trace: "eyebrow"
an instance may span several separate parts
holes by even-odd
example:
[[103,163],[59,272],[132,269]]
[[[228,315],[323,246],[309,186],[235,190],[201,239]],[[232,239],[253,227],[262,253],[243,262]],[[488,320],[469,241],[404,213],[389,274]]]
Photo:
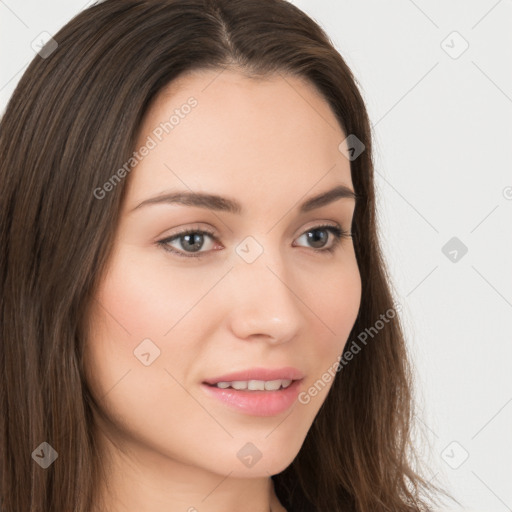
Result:
[[[240,203],[234,199],[206,193],[181,191],[177,191],[147,199],[142,202],[130,211],[136,210],[144,206],[160,204],[180,204],[186,206],[198,207],[217,211],[221,211],[236,214],[243,214],[243,209]],[[306,200],[299,207],[299,213],[305,213],[329,204],[339,199],[346,198],[356,201],[359,196],[351,189],[344,185],[339,185],[334,188],[321,193]]]

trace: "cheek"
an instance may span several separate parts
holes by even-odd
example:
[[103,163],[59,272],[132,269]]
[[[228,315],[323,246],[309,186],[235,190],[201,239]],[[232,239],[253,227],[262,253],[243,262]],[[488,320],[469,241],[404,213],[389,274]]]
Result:
[[142,251],[132,250],[127,246],[117,257],[114,265],[107,274],[99,291],[97,299],[113,319],[135,338],[144,338],[153,336],[161,339],[177,326],[184,317],[190,314],[215,281],[215,276],[208,278],[165,265],[165,261],[160,259],[156,261],[148,256],[148,250]]
[[311,390],[310,399],[318,408],[326,396],[333,383],[336,373],[336,365],[339,357],[343,352],[359,312],[362,291],[360,274],[355,259],[335,269],[332,268],[324,274],[319,274],[316,283],[315,292],[310,292],[303,301],[311,308],[310,322],[311,332],[315,343],[304,349],[304,364],[308,363],[314,368],[306,387]]
[[319,273],[313,287],[314,291],[308,293],[307,303],[316,315],[316,327],[323,335],[326,345],[332,349],[341,351],[354,324],[359,311],[362,290],[360,275],[355,257],[342,262],[339,266],[328,268],[323,273]]
[[[168,273],[125,251],[125,255],[119,253],[103,280],[94,301],[90,319],[90,328],[86,348],[86,360],[87,380],[92,392],[112,422],[135,438],[140,437],[148,444],[158,449],[174,446],[172,439],[181,435],[184,417],[191,418],[192,425],[202,425],[205,420],[198,405],[181,385],[186,379],[187,371],[197,357],[200,345],[194,341],[199,338],[190,331],[190,323],[180,321],[198,298],[197,286],[185,286],[186,282],[176,283],[177,272]],[[180,442],[191,452],[196,441],[188,434]]]
[[215,297],[206,296],[218,277],[214,275],[207,278],[167,267],[161,261],[157,264],[144,253],[126,245],[116,255],[99,288],[91,311],[90,326],[91,335],[88,344],[88,357],[99,394],[105,393],[129,371],[129,381],[134,382],[140,377],[142,385],[147,389],[154,387],[155,391],[151,396],[157,396],[162,390],[162,382],[171,380],[169,372],[181,382],[195,360],[200,356],[204,325],[215,315]]

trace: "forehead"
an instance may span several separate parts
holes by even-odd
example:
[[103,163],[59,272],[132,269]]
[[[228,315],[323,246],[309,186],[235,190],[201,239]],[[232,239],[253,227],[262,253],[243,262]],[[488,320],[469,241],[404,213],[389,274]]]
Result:
[[174,81],[157,96],[148,110],[141,126],[136,147],[153,146],[131,172],[128,196],[132,202],[176,188],[215,193],[229,192],[238,197],[275,194],[277,199],[284,194],[298,199],[314,187],[318,190],[342,183],[352,188],[350,163],[337,148],[346,137],[329,105],[312,84],[294,76],[279,74],[255,79],[234,71],[223,70],[202,70],[185,74]]

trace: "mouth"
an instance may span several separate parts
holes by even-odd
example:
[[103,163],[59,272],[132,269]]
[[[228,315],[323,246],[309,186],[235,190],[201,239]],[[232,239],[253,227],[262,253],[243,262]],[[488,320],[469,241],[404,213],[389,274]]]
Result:
[[[204,381],[205,384],[214,385],[220,384],[225,387],[234,387],[234,389],[252,389],[248,386],[252,386],[254,390],[264,390],[268,384],[270,391],[275,386],[278,381],[286,387],[290,385],[292,381],[303,379],[304,375],[301,371],[296,368],[292,367],[275,368],[275,369],[259,367],[260,368],[252,368],[211,378]],[[241,388],[245,382],[246,386]],[[261,386],[263,382],[263,389]]]
[[221,389],[233,389],[239,391],[247,390],[248,391],[277,391],[288,388],[296,380],[286,379],[280,379],[276,380],[265,381],[261,380],[237,381],[221,381],[214,384],[203,383],[211,387],[215,387]]
[[272,370],[259,368],[222,376],[204,381],[200,385],[208,397],[218,400],[229,408],[248,415],[257,416],[275,416],[288,410],[296,401],[301,383],[304,379],[303,373],[294,368],[286,368],[278,370]]

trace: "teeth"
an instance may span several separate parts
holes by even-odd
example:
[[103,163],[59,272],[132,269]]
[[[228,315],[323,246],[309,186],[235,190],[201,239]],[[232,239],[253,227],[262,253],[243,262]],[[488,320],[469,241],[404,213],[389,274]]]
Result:
[[251,380],[248,382],[248,386],[247,386],[249,390],[265,390],[265,381]]
[[264,384],[265,391],[266,390],[270,390],[272,391],[277,390],[281,387],[282,381],[280,380],[274,380],[272,381],[266,381]]
[[246,390],[257,391],[255,390],[264,391],[262,390],[271,391],[276,391],[281,388],[286,388],[290,386],[292,380],[288,379],[278,379],[280,380],[266,381],[256,380],[244,381],[222,382],[217,383],[215,386],[222,389],[225,389],[230,387],[236,390]]

